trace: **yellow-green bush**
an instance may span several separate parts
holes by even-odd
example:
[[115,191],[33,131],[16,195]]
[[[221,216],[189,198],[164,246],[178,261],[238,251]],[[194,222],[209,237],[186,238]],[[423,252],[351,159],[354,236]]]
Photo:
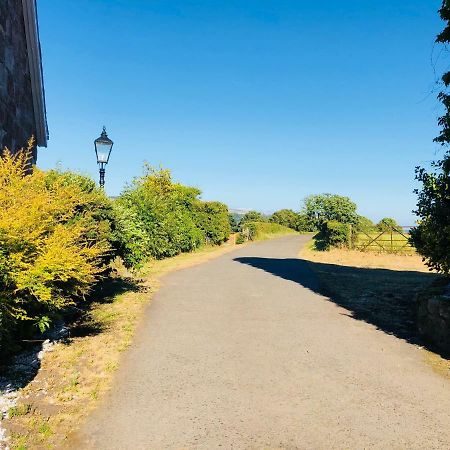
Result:
[[[111,249],[108,238],[111,234],[111,221],[98,217],[99,213],[107,211],[109,201],[101,190],[89,185],[89,180],[77,175],[52,171],[47,173],[37,169],[29,173],[28,153],[24,151],[14,155],[5,150],[0,160],[0,335],[1,354],[5,352],[4,344],[17,326],[24,322],[37,325],[41,330],[49,324],[51,315],[85,296],[101,274]],[[105,208],[99,208],[98,204],[104,204]]]

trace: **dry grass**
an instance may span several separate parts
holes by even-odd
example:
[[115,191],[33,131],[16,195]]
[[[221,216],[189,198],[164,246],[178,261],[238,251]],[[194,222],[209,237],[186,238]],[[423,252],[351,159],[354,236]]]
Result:
[[72,331],[70,339],[65,343],[58,343],[43,359],[41,368],[34,380],[22,390],[18,406],[9,412],[10,417],[4,423],[10,437],[11,449],[34,449],[61,448],[70,433],[74,431],[95,406],[98,400],[110,388],[114,374],[120,362],[121,355],[131,343],[133,335],[147,305],[158,288],[161,277],[172,271],[201,263],[235,249],[234,238],[230,242],[220,247],[207,247],[193,253],[179,255],[173,258],[153,262],[147,266],[138,285],[117,280],[112,289],[101,301],[93,303],[89,311]]
[[[318,277],[325,292],[331,300],[349,310],[352,317],[356,319],[365,321],[388,333],[415,344],[422,343],[417,335],[415,323],[416,310],[415,301],[417,294],[431,284],[439,275],[432,273],[417,254],[411,255],[403,255],[383,253],[361,252],[355,250],[335,249],[328,251],[314,251],[314,242],[312,241],[300,252],[300,257],[309,261],[312,269]],[[432,351],[424,350],[424,358],[437,373],[450,378],[450,360],[444,359]]]
[[423,262],[421,257],[417,254],[405,255],[391,253],[365,252],[354,250],[332,248],[328,251],[317,251],[313,249],[313,240],[303,250],[301,254],[302,257],[311,261],[363,268],[382,268],[392,270],[399,270],[425,272],[430,272],[428,268]]

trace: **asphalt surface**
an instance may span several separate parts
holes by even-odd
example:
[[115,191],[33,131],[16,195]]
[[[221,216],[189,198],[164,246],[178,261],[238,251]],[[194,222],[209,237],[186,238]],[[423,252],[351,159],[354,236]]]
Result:
[[163,286],[151,303],[134,343],[124,358],[110,394],[91,416],[72,442],[72,448],[93,449],[298,449],[358,449],[369,448],[392,449],[450,449],[450,382],[427,366],[421,350],[364,322],[349,317],[349,313],[319,294],[316,279],[305,262],[295,259],[308,237],[294,236],[249,245],[198,266],[173,273],[164,278]]

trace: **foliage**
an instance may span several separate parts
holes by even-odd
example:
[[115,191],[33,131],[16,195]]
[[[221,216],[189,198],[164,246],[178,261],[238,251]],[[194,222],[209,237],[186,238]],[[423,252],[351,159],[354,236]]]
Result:
[[275,223],[297,230],[299,229],[300,221],[299,214],[290,209],[283,209],[273,213],[269,220],[271,222]]
[[265,218],[262,213],[261,213],[257,211],[248,211],[248,212],[244,214],[239,223],[241,226],[245,223],[250,222],[264,222]]
[[273,237],[285,235],[295,233],[295,231],[290,228],[286,227],[282,225],[271,222],[250,222],[244,224],[241,231],[237,237],[236,243],[240,244],[246,241],[252,241],[257,240],[268,239]]
[[448,170],[444,168],[444,161],[440,161],[435,164],[438,169],[437,171],[429,173],[422,168],[416,168],[416,177],[422,184],[422,188],[418,194],[418,201],[416,214],[421,218],[419,225],[411,230],[411,241],[419,253],[423,256],[426,263],[430,268],[446,274],[450,274],[450,197],[449,174]]
[[100,189],[90,189],[89,180],[78,175],[53,171],[46,173],[37,169],[29,173],[29,152],[23,151],[14,156],[6,149],[0,161],[0,313],[1,329],[0,336],[2,347],[9,335],[19,323],[28,322],[42,330],[48,327],[50,317],[58,311],[82,299],[99,278],[111,253],[111,245],[107,239],[112,236],[110,220],[102,218],[110,208],[109,201]]
[[234,214],[229,214],[229,224],[232,232],[236,232],[239,231],[239,225],[237,220],[236,219],[236,215]]
[[228,211],[228,207],[224,204],[216,201],[206,202],[199,202],[197,204],[196,220],[197,226],[203,231],[207,243],[210,244],[219,245],[226,241],[231,233],[231,229]]
[[339,222],[335,220],[331,220],[326,222],[322,225],[321,235],[321,239],[323,244],[324,249],[328,249],[331,247],[343,247],[348,246],[351,241],[352,237],[352,232],[349,224]]
[[119,252],[126,267],[132,267],[136,269],[140,268],[144,262],[151,257],[150,246],[150,238],[146,231],[143,223],[139,218],[136,209],[127,207],[127,203],[118,198],[113,204],[116,217],[116,229]]
[[382,218],[376,226],[378,230],[383,231],[388,231],[393,230],[397,231],[397,230],[401,231],[401,227],[398,224],[395,219],[391,218]]
[[367,233],[372,231],[375,230],[376,226],[370,219],[364,216],[358,215],[357,218],[356,229],[361,232],[365,232]]
[[196,188],[186,186],[173,182],[170,171],[163,169],[154,169],[146,164],[143,176],[135,179],[126,189],[117,201],[118,221],[120,246],[125,263],[130,267],[137,268],[151,257],[159,259],[176,255],[182,252],[192,251],[206,243],[219,244],[227,240],[231,230],[229,221],[228,210],[224,204],[217,202],[204,202],[199,199],[200,191]]
[[356,213],[356,204],[347,197],[333,194],[320,194],[318,195],[312,195],[305,198],[302,213],[306,216],[308,225],[315,230],[319,230],[323,224],[329,221],[336,221],[348,224],[356,224],[358,220],[358,217]]
[[[415,191],[418,195],[418,200],[416,214],[420,217],[419,225],[411,231],[411,241],[430,268],[446,274],[450,274],[450,188],[449,184],[450,168],[450,154],[448,148],[450,141],[450,95],[448,91],[450,84],[450,72],[446,72],[442,77],[443,89],[438,96],[444,107],[444,113],[438,120],[438,124],[441,128],[440,134],[433,140],[442,145],[446,150],[442,159],[432,163],[432,169],[429,173],[422,167],[416,167],[416,178],[422,185],[421,189]],[[440,12],[441,19],[446,22],[444,30],[437,36],[436,42],[446,45],[450,43],[450,4],[449,0],[443,0]]]
[[297,225],[296,230],[300,232],[312,232],[317,231],[317,229],[314,223],[311,223],[307,215],[303,212],[299,213],[298,212]]

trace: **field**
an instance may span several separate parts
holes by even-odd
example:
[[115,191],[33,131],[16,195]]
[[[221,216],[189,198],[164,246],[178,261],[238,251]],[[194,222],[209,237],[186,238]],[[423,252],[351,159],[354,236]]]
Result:
[[415,250],[408,241],[408,235],[406,232],[384,231],[386,232],[376,231],[378,232],[358,233],[356,239],[355,248],[364,251],[368,251],[382,253],[396,253],[410,255],[414,254]]
[[297,232],[290,228],[275,223],[267,222],[255,222],[256,232],[254,240],[262,240],[275,238],[291,234],[296,234]]

